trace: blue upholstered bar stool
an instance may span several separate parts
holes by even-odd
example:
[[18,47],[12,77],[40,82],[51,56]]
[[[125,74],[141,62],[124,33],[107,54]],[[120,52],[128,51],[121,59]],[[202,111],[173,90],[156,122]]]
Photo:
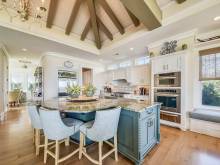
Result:
[[[43,128],[44,133],[45,137],[44,159],[44,163],[46,163],[47,158],[47,154],[48,154],[54,158],[55,158],[55,165],[58,165],[58,163],[62,162],[67,159],[69,158],[78,152],[79,152],[79,148],[78,148],[68,155],[62,158],[59,158],[59,143],[68,138],[72,135],[78,132],[80,127],[80,126],[84,123],[78,120],[69,118],[65,118],[63,121],[61,118],[60,113],[59,111],[51,110],[46,109],[41,107],[40,110],[40,117]],[[54,154],[46,144],[48,144],[48,140],[52,140],[55,141],[55,152]]]
[[34,135],[33,136],[33,140],[35,144],[36,150],[36,155],[39,155],[39,149],[42,147],[44,147],[44,144],[40,144],[40,132],[42,129],[42,125],[40,120],[40,116],[39,114],[36,106],[28,106],[28,113],[30,118],[31,124],[33,128]]
[[[95,120],[91,122],[86,123],[80,127],[80,146],[79,159],[81,159],[82,155],[85,155],[89,160],[95,164],[97,164],[102,165],[102,161],[108,156],[112,153],[115,152],[115,160],[118,161],[117,139],[117,134],[118,124],[121,110],[121,106],[117,108],[108,110],[98,111],[96,113]],[[99,161],[95,160],[89,156],[86,152],[84,147],[84,143],[85,137],[87,137],[93,141],[98,142],[99,144]],[[104,155],[102,155],[102,150],[103,142],[105,142],[112,147],[114,148]],[[112,138],[114,137],[114,144],[113,144],[106,140],[108,140]]]

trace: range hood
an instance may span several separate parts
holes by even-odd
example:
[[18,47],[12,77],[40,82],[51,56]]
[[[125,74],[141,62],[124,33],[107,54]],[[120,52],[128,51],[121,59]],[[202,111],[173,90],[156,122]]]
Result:
[[130,83],[126,80],[128,79],[116,79],[111,82],[115,85],[129,85]]

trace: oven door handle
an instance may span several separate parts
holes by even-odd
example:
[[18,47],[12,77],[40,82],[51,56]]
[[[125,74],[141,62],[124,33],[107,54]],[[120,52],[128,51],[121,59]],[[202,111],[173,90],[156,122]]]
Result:
[[162,96],[175,97],[179,97],[181,95],[177,94],[155,94],[155,96]]

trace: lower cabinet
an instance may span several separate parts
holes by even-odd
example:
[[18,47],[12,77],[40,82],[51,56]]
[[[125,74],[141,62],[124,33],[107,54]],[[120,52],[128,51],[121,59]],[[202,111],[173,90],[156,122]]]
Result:
[[121,153],[130,159],[136,164],[140,164],[142,163],[144,158],[149,151],[160,141],[160,135],[159,116],[159,112],[160,106],[158,105],[153,106],[155,107],[147,108],[143,111],[141,113],[132,111],[124,110],[121,111],[120,120],[119,118],[118,139],[118,149],[120,153]]

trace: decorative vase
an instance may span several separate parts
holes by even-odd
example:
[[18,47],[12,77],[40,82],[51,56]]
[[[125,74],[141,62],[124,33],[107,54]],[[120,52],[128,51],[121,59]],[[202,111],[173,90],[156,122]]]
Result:
[[92,97],[94,95],[94,91],[86,91],[86,93],[85,93],[87,97]]
[[80,95],[80,93],[75,93],[70,95],[72,99],[73,98],[78,98]]

